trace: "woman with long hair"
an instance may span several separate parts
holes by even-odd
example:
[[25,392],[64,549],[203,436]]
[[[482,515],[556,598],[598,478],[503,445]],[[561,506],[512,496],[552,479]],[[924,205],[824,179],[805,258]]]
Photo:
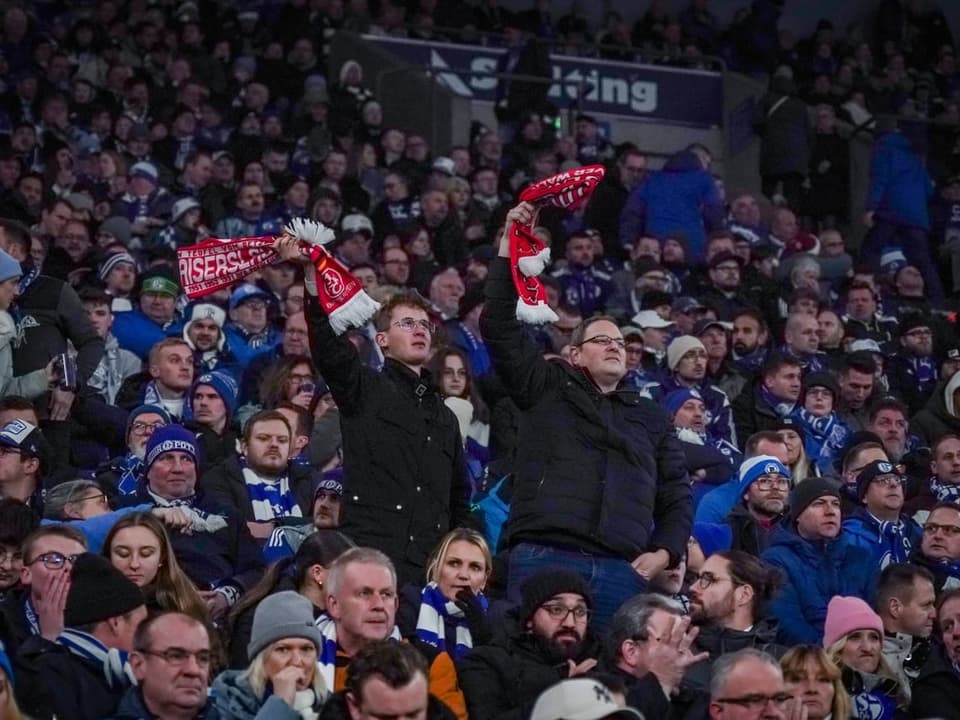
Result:
[[858,718],[857,707],[870,707],[870,717],[876,720],[897,720],[908,717],[906,711],[909,701],[909,690],[901,686],[900,679],[883,656],[882,647],[884,631],[881,619],[866,602],[856,597],[834,596],[828,604],[823,643],[830,660],[841,669],[842,682],[852,701],[851,718]]
[[481,533],[465,528],[457,528],[446,534],[434,551],[429,560],[426,573],[427,585],[421,588],[409,584],[401,589],[397,620],[402,637],[418,639],[447,652],[456,660],[473,647],[489,641],[490,631],[486,618],[489,604],[483,592],[492,572],[492,557],[488,546]]
[[785,419],[773,429],[779,434],[787,448],[787,467],[790,469],[794,487],[807,479],[820,476],[820,472],[815,463],[811,462],[804,447],[805,441],[802,428],[799,422],[791,419]]
[[248,661],[243,669],[225,670],[213,683],[212,694],[219,716],[242,720],[258,718],[285,718],[293,716],[308,720],[316,720],[330,693],[319,670],[318,661],[322,641],[320,632],[313,623],[312,606],[307,599],[293,591],[283,591],[266,598],[255,611],[250,639],[246,649]]
[[307,598],[313,605],[315,618],[325,611],[325,592],[324,587],[327,570],[334,560],[355,545],[346,536],[336,530],[318,530],[305,538],[294,557],[282,559],[270,565],[260,581],[241,597],[231,611],[228,619],[227,634],[231,641],[230,654],[230,667],[239,668],[247,664],[247,648],[257,607],[268,596],[281,591],[292,590]]
[[453,411],[458,420],[472,486],[476,490],[486,464],[490,461],[489,443],[490,427],[487,409],[476,390],[473,382],[469,359],[466,353],[455,347],[449,347],[436,351],[427,365],[445,403]]
[[187,614],[206,624],[210,621],[207,607],[195,587],[179,565],[166,530],[160,520],[148,512],[139,512],[125,516],[116,522],[107,535],[102,546],[101,554],[143,591],[149,611],[173,610]]
[[262,410],[275,408],[280,402],[289,402],[308,411],[313,416],[321,396],[317,391],[319,386],[316,367],[310,357],[298,355],[288,355],[270,365],[261,377],[259,385],[259,402],[251,402],[240,408],[236,414],[237,421],[242,427],[250,417]]
[[832,662],[823,649],[813,645],[802,645],[791,648],[781,659],[780,663],[786,684],[787,692],[794,696],[793,703],[800,704],[807,710],[807,720],[842,720],[851,716],[851,701],[843,685],[840,669]]

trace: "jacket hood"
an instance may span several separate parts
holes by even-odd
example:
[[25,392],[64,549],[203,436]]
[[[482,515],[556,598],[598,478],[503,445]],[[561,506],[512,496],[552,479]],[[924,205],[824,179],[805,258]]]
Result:
[[960,386],[960,373],[955,373],[945,387],[943,393],[944,409],[952,418],[957,418],[957,409],[954,402],[954,394]]
[[755,623],[752,629],[745,631],[730,629],[717,625],[702,626],[696,640],[697,647],[710,653],[712,659],[724,654],[738,651],[742,649],[775,644],[778,624],[774,618],[763,618]]
[[685,150],[677,153],[670,157],[663,166],[663,171],[668,172],[704,171],[704,169],[698,157],[691,151]]

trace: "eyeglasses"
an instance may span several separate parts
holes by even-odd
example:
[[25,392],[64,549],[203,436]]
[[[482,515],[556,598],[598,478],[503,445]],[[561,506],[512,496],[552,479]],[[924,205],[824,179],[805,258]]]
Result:
[[136,421],[131,424],[131,430],[137,433],[152,432],[161,427],[164,427],[166,423],[162,422],[147,423]]
[[259,300],[249,300],[243,304],[239,307],[246,307],[254,311],[262,311],[266,310],[267,305],[265,301]]
[[734,584],[733,578],[725,577],[719,577],[709,572],[703,572],[695,576],[694,583],[705,589],[709,588],[712,584],[723,581],[729,581]]
[[67,555],[57,552],[48,552],[38,556],[26,565],[32,565],[41,561],[45,568],[52,570],[60,570],[68,561],[72,566],[80,555],[77,554]]
[[72,502],[82,503],[90,501],[94,501],[98,504],[106,506],[108,501],[107,496],[103,493],[99,493],[94,495],[88,496],[77,500]]
[[8,551],[10,550],[0,550],[0,564],[15,563],[22,561],[23,553],[18,550]]
[[907,337],[932,337],[932,330],[925,328],[919,328],[908,331],[905,335]]
[[209,650],[189,651],[182,648],[173,647],[162,651],[143,650],[143,649],[136,651],[142,654],[160,658],[173,667],[178,667],[182,666],[192,657],[196,658],[197,664],[201,667],[209,667],[212,657],[212,652]]
[[588,608],[582,605],[578,605],[572,608],[569,608],[561,604],[546,604],[540,607],[554,620],[565,621],[568,616],[572,614],[575,621],[583,621],[587,619],[590,612]]
[[924,533],[933,534],[941,530],[946,536],[954,537],[960,534],[960,526],[954,525],[944,525],[931,522],[928,522],[923,525],[923,529]]
[[754,694],[739,697],[729,698],[720,698],[712,701],[716,703],[727,704],[734,704],[754,712],[761,711],[768,703],[772,703],[778,707],[782,707],[794,698],[789,693],[778,693],[774,695]]
[[580,344],[581,346],[588,343],[596,344],[604,348],[610,347],[611,344],[615,344],[619,349],[624,349],[626,346],[626,341],[622,338],[612,338],[606,335],[599,335],[583,340]]
[[432,334],[435,330],[435,325],[428,320],[415,320],[412,318],[404,318],[391,324],[406,332],[413,332],[418,326],[427,332]]
[[789,480],[782,476],[778,475],[776,476],[763,476],[757,479],[755,483],[760,489],[767,490],[774,488],[783,489],[789,487]]
[[891,487],[903,485],[903,479],[896,475],[887,475],[874,478],[870,483],[876,485],[883,487]]

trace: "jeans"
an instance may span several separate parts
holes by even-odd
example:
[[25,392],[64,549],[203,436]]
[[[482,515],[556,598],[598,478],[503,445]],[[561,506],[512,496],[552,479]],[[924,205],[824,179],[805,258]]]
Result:
[[563,550],[537,544],[521,543],[510,551],[507,591],[508,599],[513,603],[521,603],[521,588],[524,582],[538,571],[548,568],[569,570],[577,573],[588,583],[592,597],[592,607],[590,626],[593,632],[602,634],[606,629],[614,613],[626,600],[646,591],[647,583],[633,568],[628,561],[613,557],[596,556],[574,551]]

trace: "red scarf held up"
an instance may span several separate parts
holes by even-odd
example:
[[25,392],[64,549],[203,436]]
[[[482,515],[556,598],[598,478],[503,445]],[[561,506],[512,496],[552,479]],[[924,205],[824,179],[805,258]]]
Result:
[[[510,258],[513,281],[518,294],[517,317],[521,322],[536,324],[554,322],[559,318],[547,304],[544,287],[538,277],[550,261],[550,250],[533,232],[532,225],[515,223],[510,228]],[[589,197],[605,174],[605,166],[597,164],[578,168],[564,172],[530,185],[520,195],[520,202],[528,202],[540,206],[551,205],[572,212],[579,208]]]
[[[251,273],[280,260],[273,248],[276,236],[261,236],[232,239],[209,238],[195,245],[179,248],[177,254],[182,287],[190,300],[199,298],[240,281]],[[296,219],[284,229],[285,233],[297,238],[310,255],[313,264],[319,301],[335,332],[339,335],[349,328],[363,326],[376,312],[380,306],[364,292],[360,284],[345,267],[328,252],[324,245],[334,239],[333,231],[314,221]]]

